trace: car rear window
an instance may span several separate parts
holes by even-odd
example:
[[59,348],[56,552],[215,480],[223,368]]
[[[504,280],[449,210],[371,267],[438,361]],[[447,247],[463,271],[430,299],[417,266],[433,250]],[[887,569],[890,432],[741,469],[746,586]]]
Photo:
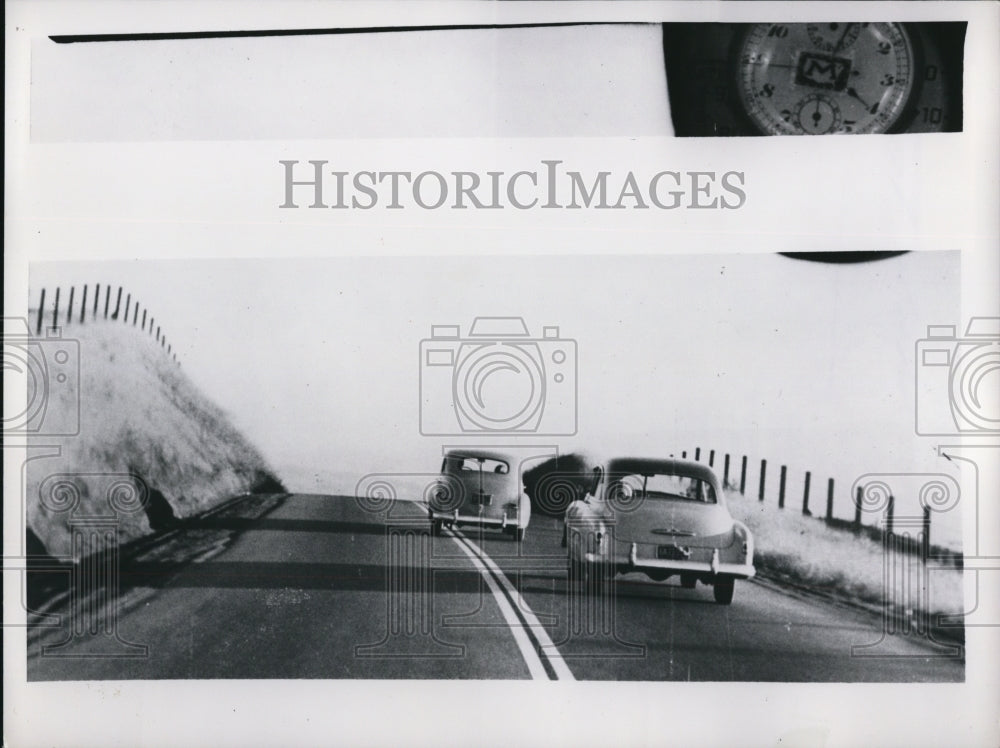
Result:
[[678,499],[709,504],[714,504],[718,502],[714,486],[710,483],[694,477],[670,474],[645,474],[631,473],[612,475],[608,483],[608,493],[609,497],[627,500],[633,500],[641,498],[658,499]]
[[502,460],[492,458],[468,456],[453,456],[446,459],[444,463],[444,470],[450,472],[478,472],[481,470],[489,473],[506,474],[510,471],[508,463]]

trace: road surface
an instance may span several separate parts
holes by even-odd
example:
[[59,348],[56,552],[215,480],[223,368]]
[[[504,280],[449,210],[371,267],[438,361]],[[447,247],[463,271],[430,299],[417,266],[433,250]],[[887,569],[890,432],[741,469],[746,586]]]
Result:
[[731,606],[716,605],[709,587],[684,590],[673,580],[656,584],[637,574],[619,577],[610,597],[594,598],[569,592],[559,520],[535,514],[522,545],[496,532],[464,531],[431,537],[422,508],[400,501],[383,511],[371,511],[349,497],[298,494],[266,500],[239,500],[218,514],[191,522],[123,558],[117,604],[101,604],[102,590],[89,593],[71,615],[67,600],[49,610],[61,614],[61,625],[28,630],[29,680],[240,678],[409,678],[752,681],[962,681],[965,662],[921,637],[883,634],[883,620],[870,613],[755,581],[739,583]]

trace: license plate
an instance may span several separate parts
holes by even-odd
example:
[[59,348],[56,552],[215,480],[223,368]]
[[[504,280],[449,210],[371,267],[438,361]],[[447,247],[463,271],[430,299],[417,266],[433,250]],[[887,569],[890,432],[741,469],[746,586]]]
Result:
[[675,545],[658,545],[656,555],[658,559],[665,560],[687,560],[690,554],[687,550]]

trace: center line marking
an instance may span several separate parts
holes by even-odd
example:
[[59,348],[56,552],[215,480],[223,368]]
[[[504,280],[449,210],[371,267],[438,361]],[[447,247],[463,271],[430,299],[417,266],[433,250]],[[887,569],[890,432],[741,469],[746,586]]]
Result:
[[[459,531],[444,528],[446,532],[470,559],[487,583],[512,633],[533,678],[538,679],[549,679],[549,669],[554,675],[556,680],[576,680],[543,626],[500,568],[481,548]],[[538,650],[531,642],[528,633],[538,642]]]

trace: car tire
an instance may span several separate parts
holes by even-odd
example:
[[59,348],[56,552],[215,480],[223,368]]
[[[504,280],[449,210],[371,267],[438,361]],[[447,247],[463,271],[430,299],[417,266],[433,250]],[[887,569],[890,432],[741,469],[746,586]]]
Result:
[[519,527],[515,527],[512,532],[512,534],[516,542],[522,543],[525,536],[526,528]]
[[713,587],[713,595],[716,602],[723,605],[730,605],[734,596],[735,583],[734,579],[716,582]]
[[695,589],[697,582],[697,577],[691,574],[682,574],[680,580],[682,588],[687,589]]
[[435,520],[431,522],[431,536],[441,536],[442,534],[443,522],[439,520]]

